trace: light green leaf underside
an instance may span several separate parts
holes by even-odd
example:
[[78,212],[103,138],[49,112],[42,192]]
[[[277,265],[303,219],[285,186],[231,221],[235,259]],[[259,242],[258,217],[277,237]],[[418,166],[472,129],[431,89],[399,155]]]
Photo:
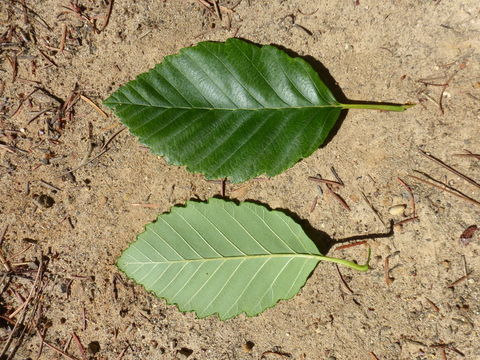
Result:
[[162,63],[123,86],[110,96],[104,103],[113,109],[130,131],[155,153],[164,156],[171,164],[186,165],[188,170],[202,173],[208,178],[221,178],[228,177],[235,182],[241,182],[262,174],[270,176],[277,175],[314,151],[324,142],[344,106],[336,101],[332,94],[309,64],[299,58],[292,58],[274,46],[259,46],[237,39],[230,39],[223,43],[203,42],[193,47],[182,49],[179,54],[165,57]]
[[170,213],[160,215],[156,222],[147,225],[145,230],[118,259],[117,265],[128,276],[171,304],[176,304],[181,311],[195,311],[199,318],[217,314],[223,321],[244,312],[249,316],[253,316],[276,304],[279,300],[293,297],[300,289],[318,262],[321,255],[315,245],[306,235],[300,225],[281,212],[268,210],[262,206],[248,202],[237,205],[232,202],[211,198],[208,203],[190,202],[184,207],[174,207]]

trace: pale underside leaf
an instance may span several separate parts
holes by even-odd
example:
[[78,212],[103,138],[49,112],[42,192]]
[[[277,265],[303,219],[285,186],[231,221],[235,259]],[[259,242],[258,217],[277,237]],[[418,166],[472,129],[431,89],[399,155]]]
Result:
[[189,201],[185,207],[174,207],[170,213],[160,215],[156,222],[147,225],[145,230],[118,259],[117,266],[131,278],[171,304],[176,304],[181,311],[194,311],[199,318],[217,314],[223,320],[245,313],[249,316],[254,316],[273,306],[281,299],[289,299],[299,291],[318,262],[321,255],[315,245],[307,236],[298,224],[282,212],[269,210],[260,205],[247,202],[237,205],[233,202],[210,198],[208,203]]

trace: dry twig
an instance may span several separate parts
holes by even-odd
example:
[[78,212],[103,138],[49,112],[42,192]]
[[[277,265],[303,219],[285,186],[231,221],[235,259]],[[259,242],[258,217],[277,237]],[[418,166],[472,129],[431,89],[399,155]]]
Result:
[[319,183],[324,184],[328,184],[337,186],[344,187],[344,184],[336,181],[324,179],[322,178],[310,176],[309,178],[308,176],[308,180]]
[[367,241],[365,239],[364,241],[360,241],[353,243],[348,244],[340,246],[336,248],[335,247],[335,251],[342,250],[352,247],[362,245],[367,243]]
[[[15,323],[15,325],[11,331],[9,336],[5,343],[3,348],[0,354],[0,359],[3,359],[10,347],[15,337],[20,342],[27,328],[23,326],[27,313],[28,305],[33,301],[39,297],[42,289],[41,285],[44,272],[43,254],[40,251],[40,261],[35,279],[28,296],[20,307],[9,316],[10,320],[18,314],[19,315]],[[32,319],[36,312],[38,302],[32,310],[31,315]],[[11,352],[11,356],[15,352],[18,347],[18,343]],[[18,333],[19,329],[23,327],[20,335]]]
[[445,186],[441,186],[421,178],[412,175],[408,175],[409,177],[441,190],[471,203],[475,205],[480,206],[480,202],[465,195],[453,191],[449,189]]
[[399,183],[405,187],[408,192],[410,197],[410,201],[412,212],[412,218],[415,218],[416,216],[416,207],[414,195],[412,190],[410,186],[404,182],[401,178],[398,177],[397,179]]
[[453,156],[466,157],[472,157],[478,159],[476,160],[480,160],[480,154],[475,154],[468,150],[464,150],[466,149],[463,150],[467,153],[465,154],[453,154]]
[[70,360],[79,360],[76,358],[71,356],[62,350],[55,346],[47,342],[46,342],[39,329],[37,327],[36,329],[37,333],[40,338],[42,343],[59,354],[66,358]]
[[343,277],[337,264],[335,264],[337,272],[342,282],[345,287],[350,293],[350,294],[354,294],[354,292],[349,286]]
[[470,271],[470,272],[463,276],[458,279],[446,287],[448,288],[452,288],[466,280],[473,272],[474,271]]
[[107,114],[101,109],[90,99],[84,95],[80,95],[80,98],[88,104],[94,109],[101,115],[105,118],[108,118],[108,114]]
[[123,131],[127,128],[126,127],[122,127],[122,128],[112,135],[103,146],[99,154],[98,154],[92,158],[86,161],[82,161],[82,163],[73,169],[66,172],[60,175],[60,177],[76,171],[84,166],[85,166],[97,159],[107,152],[109,150],[108,146],[113,139]]
[[445,168],[456,175],[460,177],[471,184],[479,188],[480,188],[480,184],[479,184],[475,181],[469,177],[461,173],[457,170],[446,164],[437,158],[427,153],[421,149],[419,149],[419,152],[424,156],[441,166]]
[[98,33],[102,32],[106,28],[109,23],[110,18],[112,13],[113,8],[114,0],[110,0],[109,6],[105,20],[104,24],[99,30],[98,28]]
[[384,277],[385,281],[388,286],[392,284],[394,280],[394,278],[390,277],[389,272],[390,272],[389,265],[389,261],[390,255],[389,255],[385,257],[384,264]]

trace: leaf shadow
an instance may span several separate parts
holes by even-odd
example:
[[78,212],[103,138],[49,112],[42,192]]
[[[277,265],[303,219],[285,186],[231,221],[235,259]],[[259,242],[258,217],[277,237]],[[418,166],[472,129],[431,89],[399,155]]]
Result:
[[[356,235],[339,239],[333,238],[325,232],[317,229],[311,225],[309,221],[300,217],[295,213],[288,209],[280,208],[273,209],[282,212],[293,219],[297,223],[300,225],[308,237],[315,243],[321,254],[326,255],[329,253],[333,246],[354,241],[358,241],[370,239],[374,239],[387,238],[393,236],[394,233],[393,228],[393,222],[391,222],[389,230],[383,233],[375,233]],[[264,206],[272,210],[268,205],[254,201],[250,201]]]

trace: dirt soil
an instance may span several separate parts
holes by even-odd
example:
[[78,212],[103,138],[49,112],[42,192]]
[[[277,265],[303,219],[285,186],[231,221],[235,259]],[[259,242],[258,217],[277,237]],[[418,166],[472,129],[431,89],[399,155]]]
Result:
[[[471,178],[480,180],[480,159],[468,153],[480,153],[480,3],[476,0],[383,1],[243,0],[232,10],[238,1],[219,1],[221,17],[201,4],[207,1],[115,0],[107,26],[108,1],[78,0],[78,7],[66,0],[1,0],[0,9],[0,237],[2,232],[0,264],[0,347],[5,359],[198,359],[480,359],[480,233],[461,236],[470,225],[479,225],[480,205],[409,177],[428,175],[480,201],[479,188],[419,153],[422,148]],[[163,57],[204,40],[223,41],[233,36],[261,44],[274,44],[308,59],[337,93],[349,99],[418,104],[404,113],[350,110],[328,143],[284,173],[269,180],[226,185],[226,197],[241,200],[250,199],[291,212],[322,233],[330,255],[364,262],[368,245],[372,250],[372,270],[363,274],[341,267],[342,281],[334,264],[320,263],[299,294],[254,318],[242,316],[223,322],[214,317],[199,320],[191,313],[183,314],[127,280],[114,266],[117,257],[157,215],[191,199],[207,199],[221,194],[221,186],[164,161],[140,145],[101,102],[120,85],[161,62]],[[350,212],[324,190],[323,196],[309,177],[318,174],[333,180],[332,165],[346,185],[337,192],[349,204]],[[410,219],[414,216],[410,194],[398,176],[413,189],[417,218],[391,228],[389,223]],[[331,242],[354,242],[364,240],[367,244],[339,250]]]

